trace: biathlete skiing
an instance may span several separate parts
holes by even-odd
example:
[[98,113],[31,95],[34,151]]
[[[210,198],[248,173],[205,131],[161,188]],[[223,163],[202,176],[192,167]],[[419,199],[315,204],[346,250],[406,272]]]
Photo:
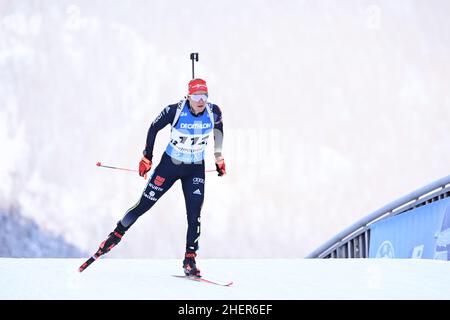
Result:
[[138,202],[130,208],[118,222],[115,228],[101,244],[96,254],[83,264],[80,268],[80,272],[102,255],[107,253],[120,242],[125,234],[141,215],[148,211],[171,187],[177,180],[181,181],[185,202],[187,218],[187,229],[185,253],[182,265],[185,275],[192,277],[202,277],[195,260],[199,246],[201,214],[205,191],[205,151],[208,139],[212,136],[214,137],[214,153],[216,170],[219,177],[226,174],[225,163],[222,154],[223,130],[222,112],[217,105],[209,102],[208,89],[206,82],[202,79],[196,78],[189,82],[187,96],[179,102],[168,106],[161,112],[151,124],[148,132],[143,156],[139,163],[139,175],[147,179],[147,174],[153,166],[153,149],[157,133],[167,125],[171,124],[171,131],[170,140],[163,154],[159,163],[149,178],[146,186]]

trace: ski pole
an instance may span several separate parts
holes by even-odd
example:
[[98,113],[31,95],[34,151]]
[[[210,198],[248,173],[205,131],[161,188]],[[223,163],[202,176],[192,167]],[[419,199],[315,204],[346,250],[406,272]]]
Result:
[[[104,165],[103,166],[101,162],[97,162],[96,166],[100,167],[112,169],[122,170],[127,171],[138,172],[138,170],[133,169],[123,168],[112,166],[108,166]],[[212,172],[217,171],[214,169],[207,169],[209,170],[205,170],[205,172]]]
[[190,58],[192,61],[192,79],[196,78],[195,77],[194,72],[194,60],[198,62],[199,60],[199,53],[192,53],[190,54]]
[[101,162],[97,162],[96,166],[97,165],[99,167],[109,168],[112,169],[123,170],[127,171],[138,172],[138,170],[131,169],[125,168],[116,167],[112,166],[106,166],[101,164]]

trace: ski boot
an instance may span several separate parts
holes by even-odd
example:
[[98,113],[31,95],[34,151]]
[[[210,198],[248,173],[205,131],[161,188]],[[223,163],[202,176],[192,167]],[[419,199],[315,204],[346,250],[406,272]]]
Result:
[[119,221],[116,228],[109,234],[107,239],[102,242],[99,247],[99,252],[100,250],[102,255],[107,253],[115,246],[120,242],[122,237],[125,233],[128,228],[124,227],[121,223],[120,221]]
[[200,271],[196,266],[196,264],[195,257],[197,256],[195,252],[185,252],[185,257],[183,261],[183,267],[185,275],[191,277],[196,277],[201,278]]
[[116,228],[109,234],[107,239],[100,244],[99,248],[94,255],[93,255],[87,260],[79,267],[79,272],[82,272],[95,261],[103,255],[109,252],[112,248],[118,244],[128,228],[123,226],[119,220]]

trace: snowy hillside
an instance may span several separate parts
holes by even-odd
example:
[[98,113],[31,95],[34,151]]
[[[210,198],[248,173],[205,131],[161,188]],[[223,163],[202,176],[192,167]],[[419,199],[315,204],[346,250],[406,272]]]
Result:
[[0,211],[0,224],[2,232],[0,232],[0,257],[36,258],[43,257],[63,258],[68,256],[73,257],[82,257],[88,254],[81,251],[75,246],[67,242],[63,236],[48,231],[40,227],[34,220],[22,216],[17,212],[11,211],[6,213]]
[[[138,199],[146,182],[138,174],[98,168],[96,162],[136,169],[142,153],[149,125],[163,108],[184,98],[191,75],[190,52],[200,52],[195,75],[207,79],[211,101],[222,107],[224,123],[224,154],[228,174],[223,178],[207,173],[202,220],[201,255],[210,258],[300,258],[350,224],[396,198],[449,174],[450,100],[450,2],[446,0],[355,0],[281,1],[239,0],[220,1],[199,0],[194,4],[182,0],[124,1],[61,0],[57,1],[0,1],[0,210],[7,219],[18,220],[17,214],[34,224],[39,233],[26,232],[13,222],[5,237],[20,234],[20,240],[36,246],[31,249],[17,241],[8,241],[2,255],[49,257],[77,257],[79,252],[91,252],[114,229],[115,224]],[[174,258],[183,256],[186,225],[185,207],[180,184],[176,183],[154,207],[133,226],[121,245],[111,256],[119,258]],[[154,160],[158,163],[169,137],[169,127],[157,135]],[[50,235],[61,242],[61,247],[48,250],[41,240]],[[214,168],[211,140],[208,145],[207,168]]]
[[181,274],[180,260],[100,259],[82,273],[77,273],[77,268],[85,260],[79,259],[13,259],[1,258],[0,263],[0,299],[168,299],[172,300],[197,299],[240,299],[251,300],[272,299],[450,299],[450,268],[448,262],[426,260],[354,259],[330,260],[310,259],[260,259],[256,260],[244,259],[210,259],[198,260],[204,275],[219,280],[234,280],[232,287],[223,287],[171,277],[172,274]]

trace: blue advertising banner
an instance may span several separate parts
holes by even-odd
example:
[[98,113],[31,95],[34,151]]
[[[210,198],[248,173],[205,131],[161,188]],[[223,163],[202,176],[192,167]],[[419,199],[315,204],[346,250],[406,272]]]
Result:
[[370,229],[370,237],[369,258],[420,258],[429,259],[450,260],[450,198],[446,198],[409,211],[380,221],[373,224]]

